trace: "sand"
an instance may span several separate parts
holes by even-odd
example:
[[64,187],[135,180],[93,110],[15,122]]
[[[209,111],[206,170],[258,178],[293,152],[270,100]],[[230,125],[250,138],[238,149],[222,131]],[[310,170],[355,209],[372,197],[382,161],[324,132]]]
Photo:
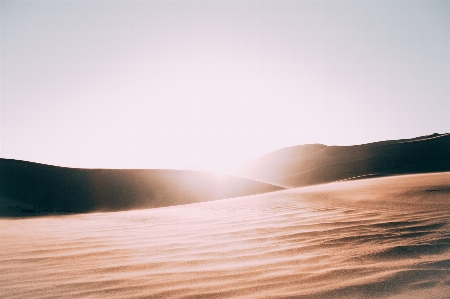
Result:
[[328,184],[237,198],[146,210],[13,219],[0,219],[0,293],[3,298],[265,298],[447,298],[450,291],[450,172],[369,179]]

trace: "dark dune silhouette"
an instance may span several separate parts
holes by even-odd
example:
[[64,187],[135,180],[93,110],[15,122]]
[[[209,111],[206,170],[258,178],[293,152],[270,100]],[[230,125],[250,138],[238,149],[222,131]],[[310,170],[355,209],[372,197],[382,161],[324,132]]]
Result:
[[284,188],[252,180],[198,171],[177,170],[87,169],[66,168],[21,161],[5,159],[0,159],[0,216],[6,216],[101,211],[112,211],[169,206],[256,194],[280,190]]
[[289,188],[312,185],[350,179],[368,177],[405,174],[441,172],[450,170],[450,133],[445,134],[436,134],[409,139],[378,142],[352,146],[328,146],[320,144],[304,145],[285,148],[267,154],[255,160],[244,169],[243,174],[246,177]]

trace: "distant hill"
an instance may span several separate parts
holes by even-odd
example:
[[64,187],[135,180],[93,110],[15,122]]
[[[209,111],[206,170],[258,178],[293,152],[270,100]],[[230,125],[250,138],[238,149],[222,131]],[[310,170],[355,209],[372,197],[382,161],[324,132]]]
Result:
[[445,134],[436,134],[409,139],[376,142],[372,143],[352,146],[328,146],[320,144],[303,145],[284,148],[267,154],[254,160],[242,172],[242,176],[290,188],[350,179],[357,177],[366,177],[418,173],[450,171],[450,133]]
[[199,171],[175,170],[88,169],[80,169],[59,167],[7,159],[0,159],[0,216],[12,216],[99,211],[117,211],[121,210],[170,206],[249,195],[280,190],[284,188],[248,179]]

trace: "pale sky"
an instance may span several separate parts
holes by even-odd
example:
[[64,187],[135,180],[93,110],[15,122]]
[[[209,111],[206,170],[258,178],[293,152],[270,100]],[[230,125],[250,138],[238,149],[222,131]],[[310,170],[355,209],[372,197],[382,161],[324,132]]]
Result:
[[1,1],[1,16],[1,108],[0,157],[73,167],[201,169],[227,171],[240,162],[288,146],[312,143],[332,145],[351,145],[390,139],[409,138],[427,134],[450,132],[450,1],[46,1]]

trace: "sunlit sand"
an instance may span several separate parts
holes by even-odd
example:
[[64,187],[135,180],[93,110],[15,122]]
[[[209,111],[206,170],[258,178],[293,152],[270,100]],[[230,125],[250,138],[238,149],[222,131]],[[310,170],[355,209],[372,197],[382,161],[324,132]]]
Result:
[[3,298],[76,298],[82,297],[125,298],[423,298],[447,298],[450,293],[450,173],[443,173],[400,176],[334,183],[238,198],[147,210],[0,220],[0,293]]

